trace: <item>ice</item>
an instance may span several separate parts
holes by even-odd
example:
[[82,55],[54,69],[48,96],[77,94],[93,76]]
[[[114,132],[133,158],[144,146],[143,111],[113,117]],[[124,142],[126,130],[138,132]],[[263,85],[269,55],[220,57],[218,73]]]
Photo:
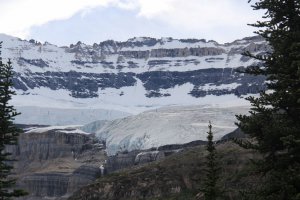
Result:
[[147,149],[169,144],[181,144],[197,140],[206,140],[208,128],[208,122],[211,121],[213,127],[214,139],[217,140],[226,134],[233,131],[237,128],[235,124],[236,121],[235,114],[246,114],[250,110],[248,106],[223,107],[187,106],[173,106],[144,112],[140,114],[112,121],[98,131],[96,135],[103,140],[106,140],[107,150],[108,154],[112,155],[119,151],[139,149]]
[[96,120],[111,120],[125,117],[131,114],[119,111],[104,109],[93,109],[85,108],[79,109],[57,108],[45,107],[23,106],[16,106],[17,111],[22,113],[15,118],[15,122],[21,124],[29,124],[52,125],[64,125],[69,124],[73,125],[80,124],[86,124]]

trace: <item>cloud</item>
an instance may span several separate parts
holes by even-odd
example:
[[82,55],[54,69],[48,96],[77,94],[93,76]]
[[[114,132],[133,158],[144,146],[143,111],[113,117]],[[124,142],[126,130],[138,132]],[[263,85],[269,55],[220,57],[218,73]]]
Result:
[[9,34],[23,38],[28,38],[32,27],[40,26],[52,21],[66,20],[78,13],[81,13],[81,17],[86,17],[93,10],[98,7],[114,7],[131,12],[137,13],[136,17],[150,21],[163,23],[171,27],[179,32],[189,33],[194,36],[198,33],[200,35],[210,39],[215,39],[224,42],[243,35],[249,35],[254,30],[246,25],[252,23],[258,20],[262,14],[262,12],[253,11],[246,0],[10,0],[8,1],[0,1],[0,32]]
[[187,0],[135,0],[138,2],[140,11],[138,16],[141,16],[152,19],[161,20],[176,27],[192,31],[205,31],[209,32],[225,26],[234,28],[247,29],[247,23],[252,23],[258,20],[262,14],[262,12],[253,11],[252,9],[246,0]]
[[0,32],[18,36],[23,38],[27,36],[30,32],[30,28],[33,26],[37,26],[42,25],[50,21],[57,20],[61,20],[68,19],[76,13],[82,11],[86,11],[90,9],[94,8],[98,6],[106,6],[115,0],[11,0],[7,1],[0,1]]
[[153,20],[159,20],[173,27],[179,31],[190,32],[191,35],[198,33],[208,39],[214,39],[220,42],[227,42],[237,38],[252,35],[255,28],[248,26],[247,24],[255,22],[262,19],[263,11],[253,11],[251,5],[245,0],[171,0],[132,0],[135,2],[139,12],[138,16]]

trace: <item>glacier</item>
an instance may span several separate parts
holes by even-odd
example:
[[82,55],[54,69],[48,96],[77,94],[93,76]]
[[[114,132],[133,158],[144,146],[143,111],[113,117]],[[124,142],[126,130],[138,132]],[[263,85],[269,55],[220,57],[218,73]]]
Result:
[[113,155],[119,152],[143,149],[157,148],[164,145],[173,144],[182,144],[197,140],[206,141],[209,120],[211,122],[213,127],[214,139],[217,140],[221,139],[224,135],[233,131],[237,128],[235,124],[236,120],[235,115],[240,114],[247,114],[250,106],[216,106],[212,107],[208,106],[171,106],[163,108],[147,111],[140,114],[119,119],[103,124],[95,134],[102,140],[106,142],[107,151],[108,155]]

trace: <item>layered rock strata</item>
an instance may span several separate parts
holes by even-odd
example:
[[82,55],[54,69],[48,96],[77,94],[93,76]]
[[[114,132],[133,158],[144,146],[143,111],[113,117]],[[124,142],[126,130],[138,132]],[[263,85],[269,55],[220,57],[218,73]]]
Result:
[[12,153],[17,162],[14,163],[14,172],[18,180],[17,182],[17,186],[27,191],[29,195],[18,199],[26,200],[45,199],[64,199],[66,198],[81,187],[90,183],[98,177],[101,176],[101,165],[106,161],[106,155],[102,143],[97,140],[94,135],[87,135],[74,132],[72,134],[72,129],[62,130],[54,130],[56,129],[43,132],[36,132],[32,131],[20,135],[18,145],[9,147],[7,150]]

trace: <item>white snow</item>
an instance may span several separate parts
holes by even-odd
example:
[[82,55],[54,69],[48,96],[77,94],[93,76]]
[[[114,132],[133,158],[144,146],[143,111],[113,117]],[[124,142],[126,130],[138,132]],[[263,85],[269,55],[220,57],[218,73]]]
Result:
[[87,134],[91,134],[86,132],[85,132],[79,129],[82,126],[80,125],[76,125],[78,126],[72,125],[68,125],[70,126],[52,126],[40,128],[34,128],[24,133],[42,133],[49,132],[47,131],[53,130],[64,133],[70,133]]
[[218,86],[217,85],[209,84],[208,84],[203,85],[205,86],[199,87],[199,89],[208,91],[211,90],[221,90],[223,89],[228,90],[232,90],[236,88],[240,85],[242,84],[234,83],[230,83],[232,84],[222,84]]
[[[149,50],[151,55],[151,51],[157,49],[169,49],[178,48],[182,49],[187,48],[201,48],[212,47],[224,50],[224,54],[213,56],[191,56],[172,58],[173,57],[157,58],[152,57],[145,59],[124,58],[124,63],[120,63],[126,67],[119,69],[116,68],[119,55],[112,53],[105,55],[105,62],[112,62],[113,68],[108,68],[104,63],[93,63],[93,58],[88,52],[93,51],[92,46],[81,44],[82,53],[74,53],[66,52],[67,48],[60,47],[50,44],[34,44],[9,36],[0,33],[0,41],[3,41],[2,56],[4,60],[11,58],[16,72],[25,73],[29,71],[34,72],[56,71],[65,72],[73,71],[91,73],[111,73],[128,72],[139,73],[156,70],[171,71],[188,71],[200,69],[232,67],[233,68],[250,65],[254,61],[251,59],[246,63],[240,61],[241,55],[230,56],[229,52],[233,49],[245,47],[248,45],[242,42],[228,45],[224,45],[213,42],[204,42],[188,43],[182,42],[176,39],[169,40],[165,39],[163,43],[158,43],[153,46],[131,47],[118,49],[117,51],[142,51]],[[41,59],[47,63],[50,66],[42,68],[28,63],[24,64],[18,60],[20,58],[37,60]],[[155,60],[167,60],[171,62],[154,67],[148,64],[148,61],[152,61]],[[136,63],[140,67],[134,68],[130,68],[127,62],[129,61]],[[75,60],[85,61],[89,63],[82,65],[72,63]],[[135,38],[134,41],[142,41],[144,38]],[[194,59],[194,62],[186,62],[186,60],[191,60]],[[262,41],[258,41],[257,44],[263,43]]]
[[59,130],[59,132],[66,133],[72,133],[85,134],[91,134],[78,129],[74,129],[76,130]]

